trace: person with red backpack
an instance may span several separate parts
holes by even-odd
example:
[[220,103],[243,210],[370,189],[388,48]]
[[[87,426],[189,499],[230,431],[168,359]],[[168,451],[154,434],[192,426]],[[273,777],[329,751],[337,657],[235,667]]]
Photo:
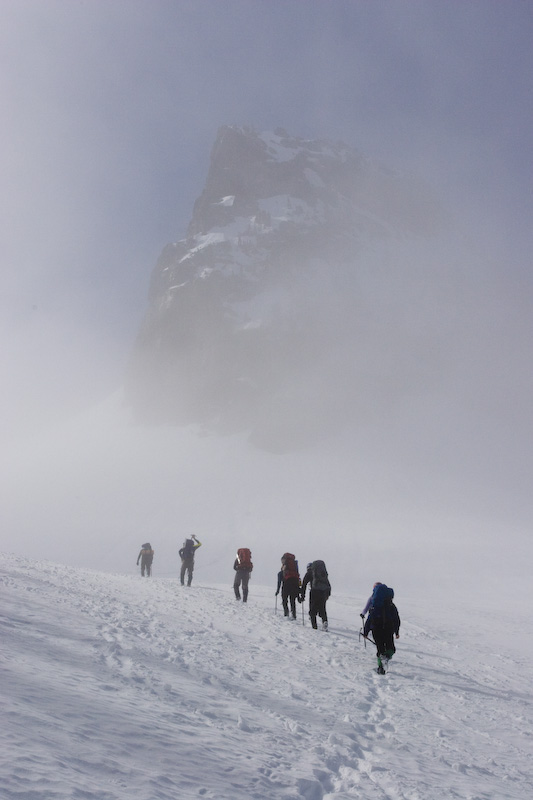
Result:
[[291,618],[296,620],[296,600],[299,596],[300,590],[300,577],[298,569],[298,563],[294,555],[290,553],[284,553],[281,559],[281,569],[278,574],[278,578],[277,589],[275,595],[278,596],[281,587],[282,603],[285,617],[289,617],[289,601],[291,610]]
[[394,643],[394,637],[399,638],[400,618],[396,606],[393,602],[394,590],[383,583],[376,583],[370,601],[370,607],[363,631],[365,638],[372,632],[377,651],[377,659],[378,665],[376,671],[380,674],[385,674],[388,663],[396,651]]
[[247,548],[238,548],[237,555],[233,567],[235,571],[235,577],[233,586],[235,594],[236,600],[241,600],[240,588],[242,585],[242,599],[246,604],[248,596],[248,584],[253,568],[253,564],[251,558],[251,551]]

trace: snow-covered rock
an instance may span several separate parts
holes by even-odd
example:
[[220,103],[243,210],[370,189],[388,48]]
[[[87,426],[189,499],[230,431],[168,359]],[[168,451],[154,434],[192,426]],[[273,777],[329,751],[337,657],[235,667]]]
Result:
[[[367,274],[381,286],[381,298],[387,297],[397,280],[409,283],[409,273],[403,271],[413,256],[413,244],[436,232],[440,212],[427,192],[410,180],[370,161],[343,144],[290,137],[283,131],[260,133],[247,128],[223,127],[218,133],[204,190],[196,202],[186,238],[165,248],[153,272],[149,308],[133,355],[126,392],[139,420],[176,423],[201,422],[218,431],[250,430],[253,442],[267,449],[286,451],[313,441],[351,419],[368,372]],[[386,359],[399,357],[391,341],[381,346]]]

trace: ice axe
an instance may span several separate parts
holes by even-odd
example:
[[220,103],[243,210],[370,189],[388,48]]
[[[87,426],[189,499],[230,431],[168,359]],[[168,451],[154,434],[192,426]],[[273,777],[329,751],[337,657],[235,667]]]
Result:
[[373,644],[375,645],[375,641],[371,638],[369,636],[365,636],[363,628],[361,628],[359,632],[359,642],[361,638],[363,636],[365,649],[366,649],[366,645],[367,641],[369,641]]

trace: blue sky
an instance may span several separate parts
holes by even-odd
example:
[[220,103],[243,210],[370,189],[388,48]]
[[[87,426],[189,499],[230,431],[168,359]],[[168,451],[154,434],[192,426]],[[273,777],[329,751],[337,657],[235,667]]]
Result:
[[[3,111],[0,133],[2,172],[1,256],[3,279],[0,326],[6,347],[0,366],[16,407],[34,408],[27,398],[35,376],[41,376],[43,405],[95,395],[117,380],[145,308],[150,273],[164,244],[183,236],[206,175],[210,149],[220,124],[247,124],[263,130],[282,126],[295,135],[339,139],[397,168],[412,170],[433,185],[451,207],[460,208],[473,239],[485,240],[503,270],[496,275],[495,292],[507,280],[528,314],[531,295],[530,246],[533,5],[527,2],[474,1],[274,0],[3,0],[0,39],[0,83]],[[86,363],[81,375],[75,369],[79,362]]]

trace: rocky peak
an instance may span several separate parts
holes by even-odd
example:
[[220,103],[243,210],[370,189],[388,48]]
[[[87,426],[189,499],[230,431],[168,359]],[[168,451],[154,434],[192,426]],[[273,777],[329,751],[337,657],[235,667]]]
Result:
[[[261,212],[261,202],[276,197],[282,197],[316,206],[319,199],[332,201],[332,189],[342,190],[341,182],[357,170],[359,159],[342,146],[334,150],[329,144],[288,137],[283,131],[259,134],[250,129],[223,127],[219,131],[211,156],[211,164],[205,188],[195,205],[192,219],[188,234],[193,236],[224,224],[238,216],[251,217]],[[332,187],[337,180],[339,187]]]
[[[149,421],[200,422],[220,430],[251,429],[256,441],[295,440],[294,431],[302,426],[298,418],[302,391],[307,393],[307,408],[324,402],[314,383],[320,359],[330,358],[332,320],[341,340],[350,337],[353,304],[350,300],[363,253],[383,241],[430,233],[436,217],[433,203],[409,181],[376,164],[341,143],[291,137],[282,129],[261,134],[249,128],[226,126],[218,130],[205,187],[195,203],[186,238],[165,248],[153,272],[149,309],[134,352],[127,388],[130,400],[139,417]],[[260,433],[273,425],[285,432],[277,436]],[[336,354],[332,361],[341,363],[345,355]]]

